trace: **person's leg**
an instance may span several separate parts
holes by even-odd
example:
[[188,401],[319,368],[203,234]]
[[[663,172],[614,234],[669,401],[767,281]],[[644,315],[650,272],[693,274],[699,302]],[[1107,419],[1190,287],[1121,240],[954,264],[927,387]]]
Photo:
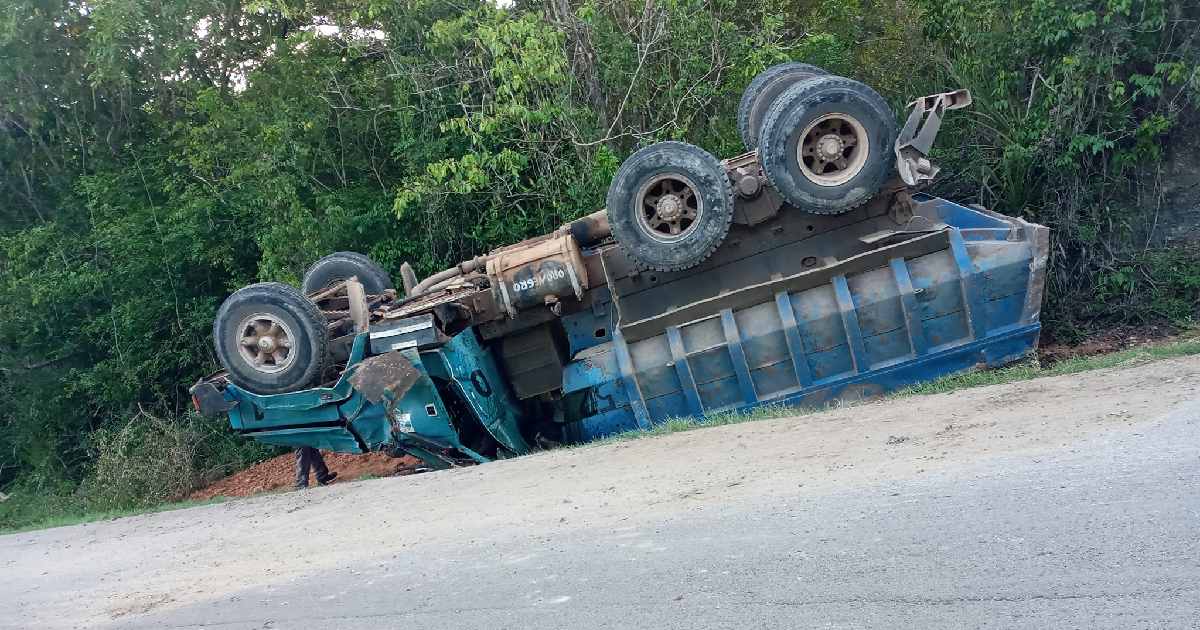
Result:
[[297,464],[296,481],[296,488],[308,487],[309,476],[309,472],[311,464],[311,456],[309,451],[314,450],[310,447],[304,446],[300,446],[295,449],[296,460]]
[[313,448],[311,457],[312,467],[316,480],[320,483],[328,476],[328,469],[320,450]]
[[322,454],[319,450],[313,448],[313,468],[318,484],[324,485],[337,476],[336,472],[330,472],[327,467]]

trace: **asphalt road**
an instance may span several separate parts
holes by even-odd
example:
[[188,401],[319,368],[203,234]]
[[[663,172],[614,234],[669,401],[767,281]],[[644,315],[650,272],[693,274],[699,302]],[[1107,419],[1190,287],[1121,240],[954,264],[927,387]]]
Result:
[[1083,441],[982,459],[887,483],[862,485],[843,491],[812,493],[797,478],[794,496],[699,510],[663,522],[630,520],[617,526],[567,528],[546,534],[500,531],[455,544],[436,542],[390,551],[370,563],[346,566],[196,604],[169,607],[113,621],[113,628],[360,629],[673,628],[976,628],[1200,629],[1200,400],[1193,400],[1160,420]]

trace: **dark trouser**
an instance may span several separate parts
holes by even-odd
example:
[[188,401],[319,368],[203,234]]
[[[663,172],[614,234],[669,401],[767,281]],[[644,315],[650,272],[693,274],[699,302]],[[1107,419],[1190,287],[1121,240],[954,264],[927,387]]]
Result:
[[310,466],[313,470],[319,483],[323,483],[330,474],[319,450],[310,446],[299,446],[295,450],[297,464],[296,487],[308,487]]

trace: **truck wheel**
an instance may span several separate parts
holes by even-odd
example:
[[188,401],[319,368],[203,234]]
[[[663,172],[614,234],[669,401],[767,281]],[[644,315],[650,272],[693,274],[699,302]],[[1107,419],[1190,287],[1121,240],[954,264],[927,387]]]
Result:
[[218,358],[234,384],[256,394],[276,394],[299,390],[309,385],[317,376],[326,352],[327,325],[324,315],[310,298],[293,287],[278,283],[259,283],[242,288],[231,295],[219,308],[214,323],[214,347]]
[[381,295],[386,289],[394,289],[394,285],[387,273],[378,263],[366,256],[355,252],[338,252],[324,257],[313,264],[305,273],[301,285],[302,292],[312,294],[353,277],[357,277],[358,282],[362,284],[367,295]]
[[793,205],[816,214],[841,214],[866,202],[877,192],[890,175],[895,163],[893,148],[897,133],[892,111],[882,97],[866,85],[844,77],[826,76],[802,80],[789,88],[772,104],[764,121],[759,156],[765,175],[787,201]]
[[734,201],[731,183],[719,160],[699,147],[680,142],[661,142],[639,150],[620,166],[611,183],[607,198],[607,215],[612,233],[621,249],[635,262],[657,271],[675,271],[693,267],[709,257],[725,238],[732,220]]
[[738,133],[746,149],[751,152],[759,147],[762,123],[770,106],[779,95],[800,80],[829,74],[824,70],[806,63],[790,62],[773,66],[758,74],[750,83],[744,92],[739,104],[737,123]]

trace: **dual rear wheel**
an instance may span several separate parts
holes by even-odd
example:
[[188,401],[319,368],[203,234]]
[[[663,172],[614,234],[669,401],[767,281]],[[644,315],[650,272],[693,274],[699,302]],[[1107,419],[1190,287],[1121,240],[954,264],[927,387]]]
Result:
[[[895,122],[889,106],[874,90],[852,79],[830,75],[819,68],[804,63],[788,63],[770,67],[751,81],[739,105],[738,132],[747,150],[757,150],[764,175],[790,205],[815,214],[840,214],[860,206],[876,194],[894,169]],[[664,272],[691,268],[709,257],[723,241],[733,220],[734,200],[731,183],[719,159],[700,148],[682,142],[663,142],[641,149],[622,164],[610,185],[607,202],[608,219],[615,239],[629,257],[643,267]]]

